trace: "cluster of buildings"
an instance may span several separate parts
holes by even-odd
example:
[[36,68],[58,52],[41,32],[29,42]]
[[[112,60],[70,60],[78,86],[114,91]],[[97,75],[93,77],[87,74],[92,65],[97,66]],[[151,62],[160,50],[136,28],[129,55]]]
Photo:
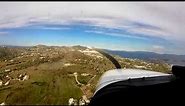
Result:
[[86,105],[90,103],[90,100],[87,99],[86,95],[84,95],[78,100],[73,98],[69,98],[68,103],[68,105]]
[[4,80],[0,80],[0,86],[8,86],[12,80],[24,81],[28,80],[30,76],[25,73],[23,74],[21,74],[17,77],[19,78],[13,78],[8,75],[7,75],[2,79]]

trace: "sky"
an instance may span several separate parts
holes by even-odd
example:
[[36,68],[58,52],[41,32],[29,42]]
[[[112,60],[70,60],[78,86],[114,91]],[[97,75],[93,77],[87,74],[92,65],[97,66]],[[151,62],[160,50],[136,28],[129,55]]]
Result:
[[52,46],[67,46],[80,45],[84,46],[115,50],[138,51],[147,51],[165,54],[185,54],[185,10],[185,2],[0,2],[0,45],[7,45],[30,46],[41,44]]

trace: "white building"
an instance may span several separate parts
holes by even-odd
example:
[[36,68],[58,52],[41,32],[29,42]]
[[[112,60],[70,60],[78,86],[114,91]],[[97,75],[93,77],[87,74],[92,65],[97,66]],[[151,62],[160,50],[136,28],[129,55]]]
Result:
[[71,97],[68,101],[68,105],[74,105],[74,99],[72,98]]
[[12,71],[9,69],[5,69],[5,73],[6,72]]
[[27,76],[26,74],[23,78],[23,81],[30,79],[29,78],[28,74]]
[[5,105],[5,102],[4,102],[0,104],[1,105]]
[[11,80],[7,81],[4,85],[6,86],[9,85],[10,81]]
[[3,84],[3,81],[0,80],[0,86],[4,85]]

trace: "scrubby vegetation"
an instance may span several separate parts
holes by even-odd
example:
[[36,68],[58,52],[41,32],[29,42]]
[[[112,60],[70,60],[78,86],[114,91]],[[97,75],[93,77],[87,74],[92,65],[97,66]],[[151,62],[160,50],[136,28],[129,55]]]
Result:
[[[0,48],[0,81],[3,83],[0,86],[0,103],[4,102],[7,104],[44,104],[42,105],[51,104],[68,104],[68,100],[72,97],[78,100],[85,94],[89,100],[90,99],[95,90],[96,85],[101,75],[106,71],[111,69],[115,69],[115,66],[106,58],[102,55],[92,50],[85,47],[78,46],[70,47],[50,47],[42,45],[26,48]],[[122,58],[118,56],[114,56],[119,62],[123,68],[137,68],[150,70],[163,72],[167,73],[170,72],[170,66],[165,63],[150,63],[143,61],[135,59]],[[30,76],[25,80],[20,79],[20,76],[26,76]],[[75,78],[75,74],[77,76],[77,80],[83,85],[78,85]]]

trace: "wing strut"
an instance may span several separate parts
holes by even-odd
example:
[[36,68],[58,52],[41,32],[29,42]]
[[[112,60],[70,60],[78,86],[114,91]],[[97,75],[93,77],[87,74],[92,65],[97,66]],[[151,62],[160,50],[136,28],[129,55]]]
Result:
[[103,55],[111,61],[117,69],[121,69],[121,66],[117,60],[112,56],[102,50],[98,49],[94,49]]

